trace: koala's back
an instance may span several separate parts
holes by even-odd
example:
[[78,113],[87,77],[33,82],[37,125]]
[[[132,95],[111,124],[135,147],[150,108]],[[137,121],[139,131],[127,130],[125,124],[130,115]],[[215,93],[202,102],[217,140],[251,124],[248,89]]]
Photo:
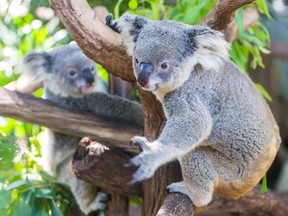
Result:
[[[205,153],[212,162],[215,170],[218,174],[218,185],[215,186],[216,191],[227,197],[238,198],[254,187],[261,179],[265,174],[270,166],[276,154],[280,144],[279,130],[274,118],[267,104],[256,88],[252,81],[231,62],[227,62],[218,69],[220,70],[203,72],[200,67],[196,73],[192,73],[190,78],[179,90],[174,92],[173,98],[183,98],[187,101],[197,98],[206,105],[212,117],[212,128],[209,136],[204,145],[201,145],[194,150],[196,152],[200,150]],[[195,128],[195,125],[190,126]]]

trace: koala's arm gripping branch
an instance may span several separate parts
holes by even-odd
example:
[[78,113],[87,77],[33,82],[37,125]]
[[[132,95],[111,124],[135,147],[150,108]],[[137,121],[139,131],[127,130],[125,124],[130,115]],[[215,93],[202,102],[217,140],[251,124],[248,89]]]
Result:
[[55,131],[69,135],[81,137],[86,136],[91,136],[96,138],[98,142],[103,142],[136,152],[135,148],[129,147],[130,138],[138,134],[143,134],[143,130],[140,126],[134,125],[124,121],[117,121],[88,113],[80,113],[75,111],[67,110],[58,106],[53,103],[46,100],[38,99],[30,95],[15,92],[0,88],[0,115],[7,116],[24,121],[45,126]]

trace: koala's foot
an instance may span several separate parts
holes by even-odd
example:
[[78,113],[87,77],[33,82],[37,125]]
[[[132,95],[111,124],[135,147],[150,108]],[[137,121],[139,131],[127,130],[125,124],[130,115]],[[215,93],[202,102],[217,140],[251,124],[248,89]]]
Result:
[[191,199],[193,197],[191,193],[186,185],[184,181],[180,182],[173,183],[167,186],[167,188],[169,191],[170,192],[178,192],[182,193],[186,195]]
[[117,23],[117,21],[113,20],[113,16],[112,14],[108,14],[106,17],[106,25],[112,29],[113,30],[119,33],[121,33],[121,29],[119,27]]
[[129,165],[138,166],[139,166],[138,170],[133,174],[133,179],[129,182],[132,184],[143,180],[152,177],[157,168],[163,164],[161,154],[158,154],[159,152],[157,143],[153,142],[154,143],[149,143],[145,137],[135,136],[135,137],[131,139],[131,144],[138,145],[143,151],[138,155],[131,159]]
[[197,207],[205,206],[209,204],[212,199],[213,191],[211,191],[201,190],[200,188],[196,188],[194,191],[190,190],[184,181],[181,182],[173,183],[168,186],[167,188],[169,191],[170,192],[179,192],[188,196],[194,205]]
[[106,203],[108,199],[108,194],[103,192],[98,192],[95,198],[87,207],[88,208],[84,210],[86,211],[82,211],[86,214],[90,213],[90,212],[98,210],[102,210],[106,209]]

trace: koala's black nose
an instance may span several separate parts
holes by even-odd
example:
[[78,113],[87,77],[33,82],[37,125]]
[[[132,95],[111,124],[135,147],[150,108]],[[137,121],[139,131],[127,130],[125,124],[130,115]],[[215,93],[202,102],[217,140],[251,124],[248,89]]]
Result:
[[138,76],[137,80],[139,84],[143,87],[150,87],[148,86],[149,82],[149,79],[151,74],[153,70],[153,65],[149,63],[145,63],[144,62],[140,63],[138,72]]
[[85,68],[82,72],[82,74],[87,83],[91,85],[93,84],[95,80],[94,76],[89,68]]

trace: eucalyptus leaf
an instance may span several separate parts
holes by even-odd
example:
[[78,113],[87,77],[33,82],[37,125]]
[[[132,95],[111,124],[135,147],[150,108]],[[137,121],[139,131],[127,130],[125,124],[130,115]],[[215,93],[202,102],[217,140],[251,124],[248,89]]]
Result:
[[52,216],[63,216],[63,214],[59,208],[56,204],[54,200],[52,198],[51,203],[51,208]]
[[262,180],[260,191],[260,193],[266,193],[268,190],[267,183],[267,179],[266,175],[265,175]]
[[21,179],[16,181],[15,181],[9,184],[6,188],[6,190],[11,190],[24,186],[29,187],[29,185],[27,183],[26,179]]
[[255,83],[255,84],[257,88],[266,99],[270,102],[272,102],[272,97],[270,95],[262,85],[258,83]]
[[31,216],[31,210],[29,206],[24,202],[20,200],[18,200],[18,202],[16,204],[13,209],[12,216]]
[[4,208],[6,206],[11,204],[12,200],[11,195],[11,191],[4,190],[0,190],[0,209]]

